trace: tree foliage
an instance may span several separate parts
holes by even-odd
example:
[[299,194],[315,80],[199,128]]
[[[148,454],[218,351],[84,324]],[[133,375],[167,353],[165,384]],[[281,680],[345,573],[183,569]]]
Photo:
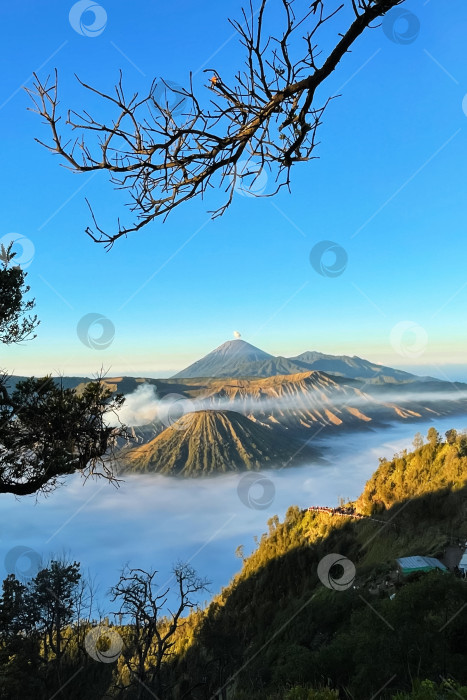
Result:
[[[0,377],[0,493],[11,493],[20,496],[54,488],[64,476],[80,471],[86,476],[99,475],[114,479],[110,450],[117,437],[126,435],[126,430],[119,422],[112,427],[109,418],[114,418],[124,399],[121,395],[114,396],[99,379],[88,384],[81,393],[66,388],[50,377],[25,379],[11,389],[9,376],[4,372]],[[15,256],[10,247],[0,249],[0,343],[7,344],[18,343],[31,338],[38,323],[37,318],[30,313],[34,307],[34,300],[25,300],[29,287],[25,284],[26,274],[20,267],[13,265]]]
[[51,654],[59,665],[69,639],[63,639],[63,629],[72,622],[75,611],[75,593],[81,577],[80,568],[78,562],[68,563],[57,561],[52,561],[49,566],[39,571],[30,587],[29,598],[29,605],[37,620],[36,627],[43,640],[43,655],[47,662]]
[[447,430],[447,441],[443,443],[438,432],[434,427],[430,427],[428,434],[428,443],[417,448],[415,452],[395,455],[391,461],[386,460],[381,462],[379,467],[369,480],[357,502],[358,507],[363,513],[370,514],[382,507],[386,509],[408,498],[413,498],[445,489],[461,489],[467,481],[467,452],[463,450],[466,436],[454,430]]
[[440,442],[441,438],[441,437],[435,427],[431,426],[433,427],[430,427],[427,433],[427,438],[430,444],[430,445],[435,446]]
[[61,478],[78,470],[86,476],[101,475],[113,480],[112,459],[107,453],[117,434],[123,432],[107,423],[109,412],[114,412],[123,404],[123,397],[114,395],[99,381],[88,384],[80,395],[74,389],[66,389],[49,377],[39,379],[31,378],[18,383],[15,390],[0,402],[0,491],[22,495],[54,489]]
[[[106,617],[99,622],[93,620],[92,589],[83,581],[79,563],[55,559],[40,569],[32,579],[23,583],[12,574],[5,579],[0,597],[0,698],[34,697],[38,700],[48,700],[55,695],[70,700],[113,698],[132,700],[149,697],[172,698],[171,687],[163,686],[164,666],[173,653],[174,641],[186,623],[186,614],[196,607],[195,599],[207,585],[188,564],[179,563],[174,567],[172,580],[161,589],[157,587],[155,579],[156,572],[125,568],[111,592],[114,600],[120,604],[118,616],[126,622],[115,628]],[[115,657],[100,664],[90,653],[92,643],[104,654],[107,649],[106,633],[121,641]],[[102,635],[92,636],[95,630],[103,630]]]
[[7,247],[0,245],[0,343],[7,344],[18,343],[30,338],[38,324],[37,316],[29,315],[35,304],[34,299],[26,300],[26,296],[31,288],[24,282],[27,275],[20,266],[11,265],[16,255],[12,250],[13,242]]

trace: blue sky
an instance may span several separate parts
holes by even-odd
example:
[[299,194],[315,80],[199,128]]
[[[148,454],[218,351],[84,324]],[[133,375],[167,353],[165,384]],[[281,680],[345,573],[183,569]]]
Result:
[[[308,349],[358,355],[396,366],[422,366],[434,374],[464,377],[467,319],[466,224],[467,118],[462,106],[467,90],[465,51],[467,7],[462,0],[451,0],[448,8],[438,0],[409,0],[404,6],[418,17],[421,29],[415,41],[404,46],[389,40],[380,27],[366,33],[343,60],[328,88],[343,95],[330,104],[320,131],[319,159],[299,166],[293,171],[292,194],[283,192],[272,200],[238,196],[224,216],[209,222],[210,200],[193,202],[118,244],[108,253],[83,234],[91,219],[84,198],[90,198],[103,224],[112,225],[123,212],[124,195],[114,192],[103,174],[92,177],[70,173],[33,140],[48,136],[38,117],[27,110],[29,102],[21,86],[30,84],[32,70],[44,77],[56,67],[59,72],[62,105],[80,109],[86,96],[74,80],[74,73],[102,89],[110,89],[122,67],[126,86],[144,91],[156,75],[184,86],[191,70],[200,92],[207,80],[202,68],[214,68],[229,80],[241,64],[241,52],[226,18],[240,16],[241,2],[165,3],[102,1],[108,19],[104,30],[96,37],[81,36],[69,23],[70,1],[4,3],[1,8],[0,47],[3,80],[0,107],[3,206],[0,238],[14,232],[31,240],[35,253],[27,271],[41,321],[36,341],[2,351],[2,365],[19,374],[55,372],[90,375],[102,365],[112,374],[161,375],[180,369],[240,331],[243,338],[274,354],[293,355]],[[78,320],[92,312],[109,318],[115,327],[115,339],[104,351],[86,347],[77,337]],[[310,250],[323,239],[344,247],[348,258],[345,270],[337,277],[320,276],[310,265]],[[270,0],[271,19],[278,22],[277,2]]]

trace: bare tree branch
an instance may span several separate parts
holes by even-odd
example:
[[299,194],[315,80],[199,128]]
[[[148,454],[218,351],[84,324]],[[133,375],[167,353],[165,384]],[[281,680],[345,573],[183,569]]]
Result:
[[111,589],[112,601],[121,604],[117,614],[129,618],[129,631],[126,648],[123,655],[123,660],[130,674],[130,685],[136,683],[137,697],[142,697],[142,688],[148,686],[155,689],[158,698],[162,690],[162,673],[163,665],[172,654],[176,632],[183,626],[182,616],[196,607],[196,596],[207,589],[208,581],[198,576],[194,569],[186,563],[179,562],[174,566],[173,573],[176,590],[172,593],[175,610],[167,609],[168,596],[171,592],[169,586],[159,589],[155,580],[158,571],[125,567],[121,573],[119,580]]
[[[194,92],[192,74],[187,88],[179,88],[164,82],[163,98],[158,97],[160,85],[154,80],[146,97],[125,94],[121,74],[113,94],[108,94],[79,80],[83,88],[99,98],[113,110],[114,116],[107,124],[86,112],[68,112],[66,123],[76,137],[64,137],[60,127],[57,72],[52,80],[41,81],[37,75],[31,95],[37,111],[50,129],[51,143],[38,142],[63,158],[66,166],[77,172],[107,171],[114,187],[128,191],[134,222],[127,225],[118,224],[118,231],[109,235],[99,226],[91,208],[94,226],[86,231],[96,241],[111,246],[119,238],[142,228],[161,215],[164,219],[175,208],[195,197],[203,198],[208,188],[219,187],[225,191],[225,201],[210,212],[214,218],[223,214],[231,203],[235,189],[243,184],[251,187],[265,168],[271,173],[274,187],[266,196],[273,196],[283,187],[290,187],[290,172],[293,165],[316,157],[317,131],[332,94],[316,105],[316,91],[327,79],[366,28],[403,0],[342,0],[341,4],[327,0],[315,0],[297,17],[294,8],[301,0],[277,0],[283,9],[283,29],[277,36],[269,36],[265,30],[268,0],[262,0],[258,11],[254,11],[252,0],[243,12],[243,22],[231,20],[246,53],[245,63],[230,85],[214,68],[204,71],[211,75],[208,86],[212,94],[207,104],[202,104]],[[340,38],[332,50],[323,57],[317,42],[324,26],[333,25],[338,19],[344,27],[337,32]],[[297,31],[302,32],[300,57],[295,59]]]

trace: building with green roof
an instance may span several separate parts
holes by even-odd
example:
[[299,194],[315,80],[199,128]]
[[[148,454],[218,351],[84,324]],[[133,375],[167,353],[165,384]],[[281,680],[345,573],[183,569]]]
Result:
[[420,571],[426,572],[437,569],[447,572],[448,570],[445,565],[441,563],[438,559],[432,557],[415,555],[407,557],[399,558],[396,561],[398,567],[402,574],[405,575]]

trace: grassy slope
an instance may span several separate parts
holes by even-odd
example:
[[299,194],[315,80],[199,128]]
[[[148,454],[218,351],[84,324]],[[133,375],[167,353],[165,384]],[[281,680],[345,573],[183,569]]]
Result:
[[[466,682],[464,630],[467,620],[461,601],[467,602],[467,586],[453,576],[428,575],[401,588],[392,602],[379,586],[394,568],[394,558],[412,554],[439,555],[451,536],[467,537],[467,458],[459,457],[459,445],[426,446],[411,454],[397,456],[392,462],[383,462],[368,483],[356,506],[373,514],[371,519],[354,520],[290,508],[283,523],[273,517],[256,550],[244,562],[242,570],[209,606],[190,621],[190,634],[179,639],[178,675],[189,672],[195,677],[203,662],[214,666],[211,691],[228,681],[229,697],[271,697],[272,689],[299,682],[319,685],[328,677],[344,697],[370,697],[382,685],[381,674],[397,675],[387,688],[385,697],[392,697],[393,690],[410,688],[411,678],[453,673],[460,681]],[[317,577],[317,567],[322,558],[336,551],[356,564],[355,586],[344,591],[328,590]],[[441,635],[443,619],[454,619]]]

